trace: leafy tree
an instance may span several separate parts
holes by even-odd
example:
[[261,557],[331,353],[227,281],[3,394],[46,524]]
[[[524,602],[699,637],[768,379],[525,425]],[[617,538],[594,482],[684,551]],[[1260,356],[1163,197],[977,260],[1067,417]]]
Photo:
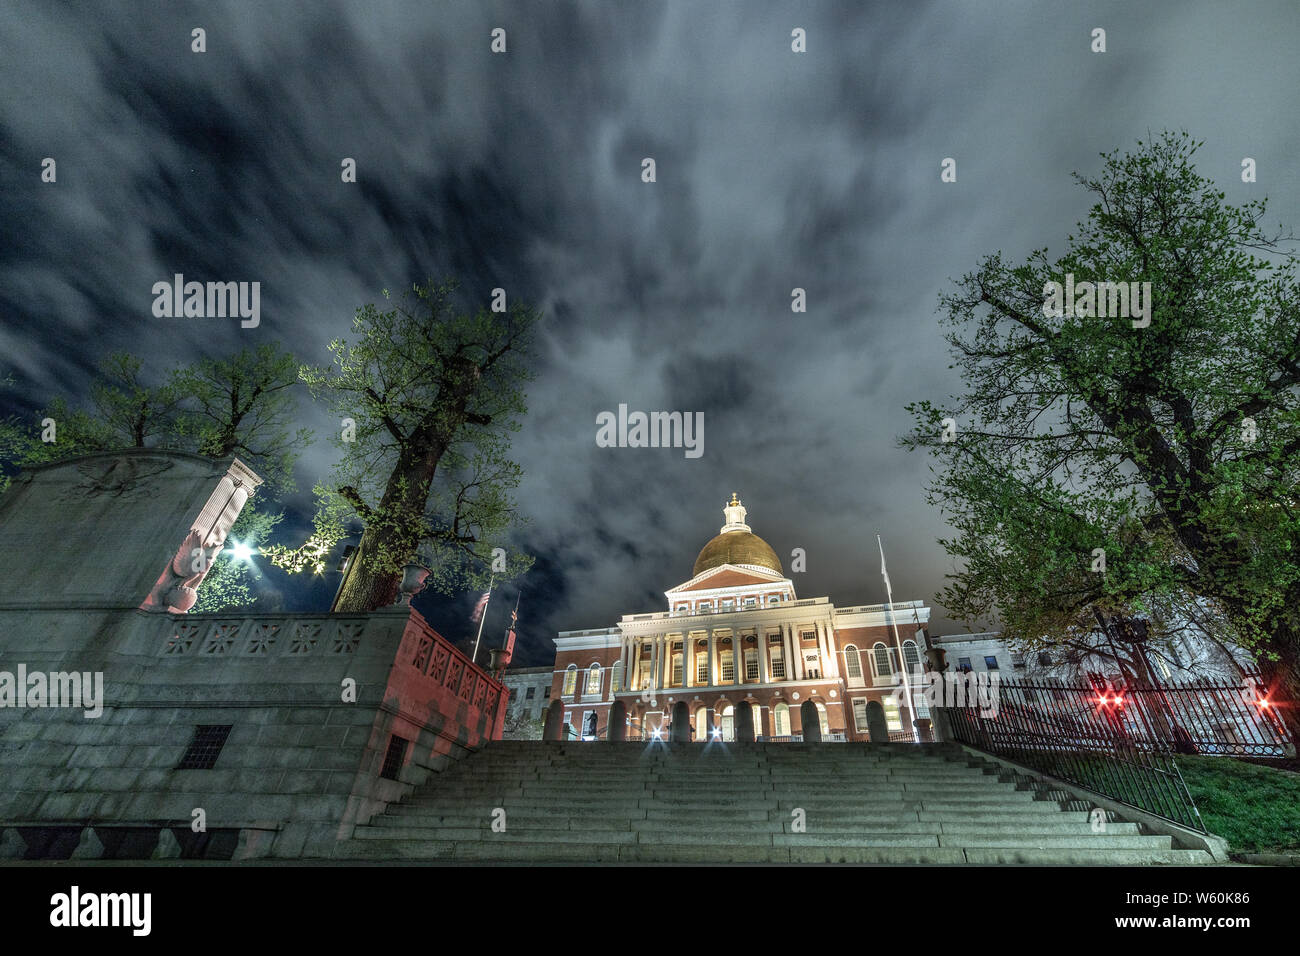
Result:
[[265,344],[255,349],[245,349],[226,359],[204,359],[175,373],[169,386],[187,403],[178,416],[177,431],[201,454],[222,458],[236,453],[274,489],[282,492],[292,486],[293,466],[301,449],[312,442],[308,429],[291,431],[289,422],[295,411],[292,391],[298,382],[298,363],[295,357],[274,344]]
[[[395,601],[404,565],[419,556],[433,569],[428,586],[446,592],[482,579],[491,562],[491,545],[503,536],[515,518],[510,491],[517,486],[521,469],[508,458],[509,440],[526,408],[522,384],[531,376],[524,357],[539,315],[521,304],[501,313],[459,310],[454,303],[455,284],[428,284],[387,310],[369,304],[358,310],[354,323],[356,342],[332,341],[332,366],[302,368],[300,374],[314,396],[323,398],[345,423],[337,441],[344,453],[327,496],[336,531],[338,516],[360,520],[365,528],[335,608],[340,611],[367,611]],[[512,571],[522,571],[530,561],[516,555]]]
[[[966,388],[944,408],[925,400],[908,406],[917,424],[903,445],[931,450],[936,460],[928,498],[948,514],[956,536],[941,542],[958,564],[939,600],[959,618],[998,620],[1012,636],[1061,638],[1092,615],[1146,614],[1163,603],[1191,601],[1230,627],[1229,640],[1254,651],[1272,686],[1298,705],[1287,710],[1292,731],[1300,739],[1300,574],[1296,484],[1300,471],[1300,297],[1288,235],[1263,231],[1264,200],[1233,206],[1191,164],[1199,143],[1169,132],[1129,154],[1105,153],[1101,176],[1075,179],[1098,199],[1059,259],[1050,260],[1042,248],[1014,267],[994,253],[940,299],[954,358]],[[1070,272],[1075,282],[1151,282],[1151,323],[1048,309],[1048,282],[1064,282]]]

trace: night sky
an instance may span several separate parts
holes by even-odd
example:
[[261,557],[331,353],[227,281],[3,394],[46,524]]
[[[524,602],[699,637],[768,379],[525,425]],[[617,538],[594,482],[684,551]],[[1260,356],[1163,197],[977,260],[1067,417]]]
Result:
[[[1014,261],[1040,246],[1057,255],[1090,201],[1069,173],[1100,171],[1099,154],[1171,128],[1205,141],[1196,162],[1236,202],[1268,195],[1271,225],[1300,220],[1300,126],[1295,122],[1300,4],[1280,3],[510,3],[456,2],[55,4],[8,3],[0,27],[0,373],[17,384],[0,395],[0,414],[28,415],[58,395],[84,396],[95,364],[111,349],[135,352],[155,376],[199,358],[277,340],[304,361],[322,365],[328,340],[348,333],[355,308],[428,277],[457,276],[468,299],[486,302],[494,286],[544,311],[527,417],[513,447],[526,475],[517,500],[531,520],[517,544],[539,556],[522,597],[520,664],[548,662],[555,631],[613,625],[621,614],[665,609],[662,591],[687,579],[698,550],[722,525],[724,500],[738,490],[754,527],[789,565],[792,548],[807,550],[807,573],[793,575],[799,594],[853,605],[885,600],[874,535],[884,535],[895,600],[932,599],[951,567],[935,539],[946,532],[942,515],[923,500],[928,460],[896,447],[909,422],[903,404],[955,390],[936,310],[938,293],[997,249]],[[237,319],[155,319],[151,286],[177,273],[197,280],[261,282],[261,326],[244,330]],[[704,451],[596,448],[596,415],[628,409],[704,412]],[[310,490],[338,454],[327,438],[339,425],[301,391],[301,422],[320,435],[303,457],[284,541],[293,543],[310,511]],[[293,610],[324,610],[336,577],[311,585],[269,569],[259,584]],[[423,604],[449,638],[465,637],[472,595]],[[514,591],[495,597],[487,628],[498,640]],[[1244,156],[1258,161],[1258,183],[1239,182]],[[957,183],[939,181],[943,158],[957,159]],[[41,182],[42,158],[57,159],[57,183]],[[207,53],[191,53],[192,28],[206,29]],[[807,313],[791,313],[793,288],[807,290]],[[657,183],[641,182],[642,158],[656,159]],[[343,158],[357,160],[357,183],[340,181]],[[505,29],[507,53],[492,54],[490,32]],[[791,52],[791,30],[806,30],[807,53]],[[1106,29],[1106,53],[1091,52],[1093,28]],[[960,629],[935,608],[939,633]]]

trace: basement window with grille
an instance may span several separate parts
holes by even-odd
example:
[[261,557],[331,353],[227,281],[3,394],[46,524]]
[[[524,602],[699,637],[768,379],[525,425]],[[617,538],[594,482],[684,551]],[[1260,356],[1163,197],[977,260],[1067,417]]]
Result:
[[407,746],[409,741],[396,735],[392,735],[389,744],[380,773],[380,777],[392,780],[398,780],[398,773],[404,761]]
[[197,725],[192,739],[177,768],[185,770],[212,770],[234,725]]

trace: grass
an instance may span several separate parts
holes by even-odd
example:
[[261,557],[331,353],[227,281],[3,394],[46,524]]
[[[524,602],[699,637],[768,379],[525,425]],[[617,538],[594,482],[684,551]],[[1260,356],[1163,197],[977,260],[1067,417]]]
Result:
[[1209,832],[1226,839],[1234,852],[1300,851],[1300,774],[1275,769],[1224,757],[1178,757],[1177,763],[1190,793]]

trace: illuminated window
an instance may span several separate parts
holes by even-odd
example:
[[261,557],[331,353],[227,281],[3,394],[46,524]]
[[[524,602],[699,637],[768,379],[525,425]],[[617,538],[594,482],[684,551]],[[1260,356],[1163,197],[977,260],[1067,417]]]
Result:
[[888,676],[893,674],[893,668],[887,646],[883,643],[876,643],[873,649],[873,660],[875,672],[877,676]]
[[862,679],[861,661],[858,650],[855,645],[847,645],[844,650],[846,665],[846,676],[852,679]]
[[773,710],[774,736],[788,736],[790,733],[789,708],[787,704],[783,703],[778,703]]
[[575,694],[577,675],[577,670],[576,665],[570,664],[565,673],[562,691],[562,696],[571,697]]
[[867,703],[864,698],[857,698],[853,700],[853,711],[855,728],[858,733],[868,733]]
[[900,708],[897,703],[886,697],[881,700],[884,711],[886,720],[887,728],[890,732],[898,732],[903,730],[903,725]]
[[586,684],[584,691],[584,696],[599,696],[601,691],[601,684],[602,670],[599,664],[592,664],[588,670]]

